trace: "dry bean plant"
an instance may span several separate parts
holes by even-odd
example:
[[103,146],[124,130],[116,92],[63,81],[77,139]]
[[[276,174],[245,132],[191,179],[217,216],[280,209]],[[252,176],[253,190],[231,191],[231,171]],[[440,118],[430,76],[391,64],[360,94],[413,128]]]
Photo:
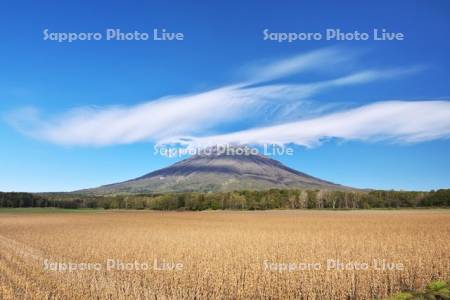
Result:
[[[97,211],[77,213],[40,213],[0,212],[0,299],[365,299],[384,298],[400,290],[423,288],[430,280],[450,278],[450,210],[357,211],[289,211],[251,212],[229,211],[181,212],[129,211]],[[106,268],[108,259],[133,264],[149,263],[146,271],[135,267],[130,269]],[[77,268],[65,271],[48,268],[47,263],[76,264]],[[374,268],[374,259],[396,268]],[[330,261],[338,261],[345,266],[341,270],[327,265]],[[97,269],[80,268],[81,263],[101,266]],[[367,269],[355,268],[358,264],[368,264]],[[182,264],[182,269],[173,269],[175,263]]]

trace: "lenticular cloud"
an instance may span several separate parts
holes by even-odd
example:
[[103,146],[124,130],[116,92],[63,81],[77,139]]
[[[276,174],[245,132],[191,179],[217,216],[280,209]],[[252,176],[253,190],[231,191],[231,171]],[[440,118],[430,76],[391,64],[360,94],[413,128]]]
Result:
[[328,90],[354,86],[385,79],[394,80],[421,70],[417,67],[358,70],[321,81],[307,82],[273,83],[274,79],[282,79],[296,73],[313,71],[318,74],[343,67],[355,59],[354,53],[337,48],[326,48],[265,64],[248,67],[245,73],[246,79],[233,85],[227,85],[201,93],[169,96],[131,106],[79,107],[54,116],[42,117],[35,108],[21,109],[8,116],[9,122],[26,135],[57,144],[83,146],[104,146],[149,141],[159,144],[179,144],[188,147],[201,147],[222,144],[296,144],[312,148],[327,139],[379,141],[384,140],[407,143],[420,142],[435,139],[448,138],[450,131],[450,101],[382,101],[344,109],[326,103],[310,100],[316,95]]
[[406,143],[420,142],[450,137],[450,101],[417,101],[413,102],[403,101],[385,101],[347,110],[332,113],[318,117],[299,121],[219,135],[200,137],[186,137],[164,141],[164,143],[171,143],[197,147],[227,144],[295,144],[310,147],[317,146],[324,140],[331,138],[346,140],[361,140],[378,141],[383,140]]

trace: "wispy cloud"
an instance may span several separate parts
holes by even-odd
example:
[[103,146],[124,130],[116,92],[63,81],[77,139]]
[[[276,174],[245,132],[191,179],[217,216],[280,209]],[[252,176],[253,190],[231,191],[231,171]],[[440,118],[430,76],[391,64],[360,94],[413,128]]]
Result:
[[163,141],[163,143],[177,143],[190,147],[202,147],[214,145],[235,144],[295,144],[310,147],[317,146],[324,140],[332,138],[347,140],[386,140],[396,142],[412,143],[450,137],[450,101],[418,101],[414,102],[402,101],[386,101],[371,104],[348,110],[332,113],[318,117],[300,121],[220,135],[200,137],[185,137]]
[[[358,108],[345,112],[334,113],[311,119],[319,113],[325,113],[330,104],[318,104],[311,107],[310,97],[327,89],[366,83],[377,80],[394,78],[417,71],[417,68],[403,68],[362,70],[329,80],[308,83],[286,84],[261,84],[274,79],[309,70],[321,70],[352,61],[351,54],[336,48],[328,48],[300,55],[258,67],[253,67],[249,73],[253,77],[234,85],[225,86],[202,93],[170,96],[132,106],[86,107],[76,108],[63,113],[56,117],[42,118],[35,109],[18,110],[8,116],[9,122],[19,130],[25,134],[57,144],[89,146],[102,146],[147,141],[162,143],[166,141],[183,141],[176,137],[195,136],[200,138],[190,138],[191,143],[213,143],[221,141],[255,143],[267,142],[292,143],[309,146],[327,137],[356,138],[342,132],[344,124],[349,124],[351,119],[359,119],[372,116],[366,112],[376,109],[381,115],[383,109],[394,109],[391,102]],[[249,124],[257,128],[233,133],[224,132],[225,127],[236,124]],[[292,116],[309,119],[273,126],[269,124],[288,122]],[[358,138],[387,136],[391,131],[374,135],[361,134]],[[354,121],[354,126],[373,126],[368,117],[363,123]],[[400,115],[396,117],[395,112],[406,113],[400,109],[396,109],[391,117],[397,120],[404,118]],[[408,105],[416,105],[423,102],[406,103],[401,105],[405,110]],[[406,118],[403,127],[414,128],[415,124],[407,124]],[[435,106],[434,102],[428,102],[425,107]],[[319,126],[321,122],[329,122],[324,126]]]
[[329,47],[305,53],[299,54],[295,56],[274,61],[259,62],[258,64],[248,65],[240,71],[249,79],[246,82],[250,84],[255,83],[268,81],[289,76],[300,72],[309,71],[321,71],[330,70],[336,67],[342,67],[343,64],[354,60],[356,53],[347,49],[336,47]]

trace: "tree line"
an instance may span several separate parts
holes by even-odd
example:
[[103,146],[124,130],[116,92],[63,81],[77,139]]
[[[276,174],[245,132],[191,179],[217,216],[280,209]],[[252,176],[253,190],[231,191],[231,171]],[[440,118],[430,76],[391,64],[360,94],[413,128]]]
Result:
[[53,193],[39,194],[10,192],[6,193],[0,192],[0,207],[46,207],[69,208],[136,209],[173,210],[189,210],[226,209],[249,210],[284,209],[360,209],[383,208],[432,207],[450,207],[450,188],[427,192],[395,191],[374,190],[370,191],[345,191],[272,189],[265,191],[206,192],[190,192],[155,194],[127,195],[117,195],[99,196],[82,194],[62,193]]

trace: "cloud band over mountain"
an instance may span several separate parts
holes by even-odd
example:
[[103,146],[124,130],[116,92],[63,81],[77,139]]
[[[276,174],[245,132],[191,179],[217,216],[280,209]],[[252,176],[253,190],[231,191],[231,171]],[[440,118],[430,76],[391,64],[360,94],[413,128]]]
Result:
[[408,143],[420,142],[450,137],[450,101],[417,101],[413,102],[401,101],[387,101],[367,105],[356,108],[333,113],[310,119],[266,127],[247,130],[220,135],[197,138],[193,137],[186,137],[164,141],[166,143],[177,143],[197,147],[228,144],[295,144],[309,147],[318,146],[324,139],[335,138],[346,140],[366,140],[377,141],[384,140]]
[[[8,115],[9,122],[24,134],[57,144],[87,146],[104,146],[149,141],[161,144],[175,143],[187,146],[203,146],[228,143],[245,144],[284,144],[291,143],[309,147],[318,145],[324,140],[331,138],[347,140],[385,140],[410,143],[450,137],[450,101],[382,101],[350,108],[337,107],[331,112],[328,104],[310,101],[311,97],[329,89],[368,83],[376,80],[393,79],[419,71],[420,67],[358,70],[336,78],[306,83],[272,83],[296,73],[313,71],[322,73],[331,68],[342,68],[354,59],[355,54],[338,48],[327,48],[258,66],[248,67],[244,73],[247,78],[236,84],[221,87],[201,93],[165,97],[133,106],[87,107],[75,108],[56,117],[42,118],[35,108],[22,109]],[[225,128],[236,123],[248,126],[231,130]]]

